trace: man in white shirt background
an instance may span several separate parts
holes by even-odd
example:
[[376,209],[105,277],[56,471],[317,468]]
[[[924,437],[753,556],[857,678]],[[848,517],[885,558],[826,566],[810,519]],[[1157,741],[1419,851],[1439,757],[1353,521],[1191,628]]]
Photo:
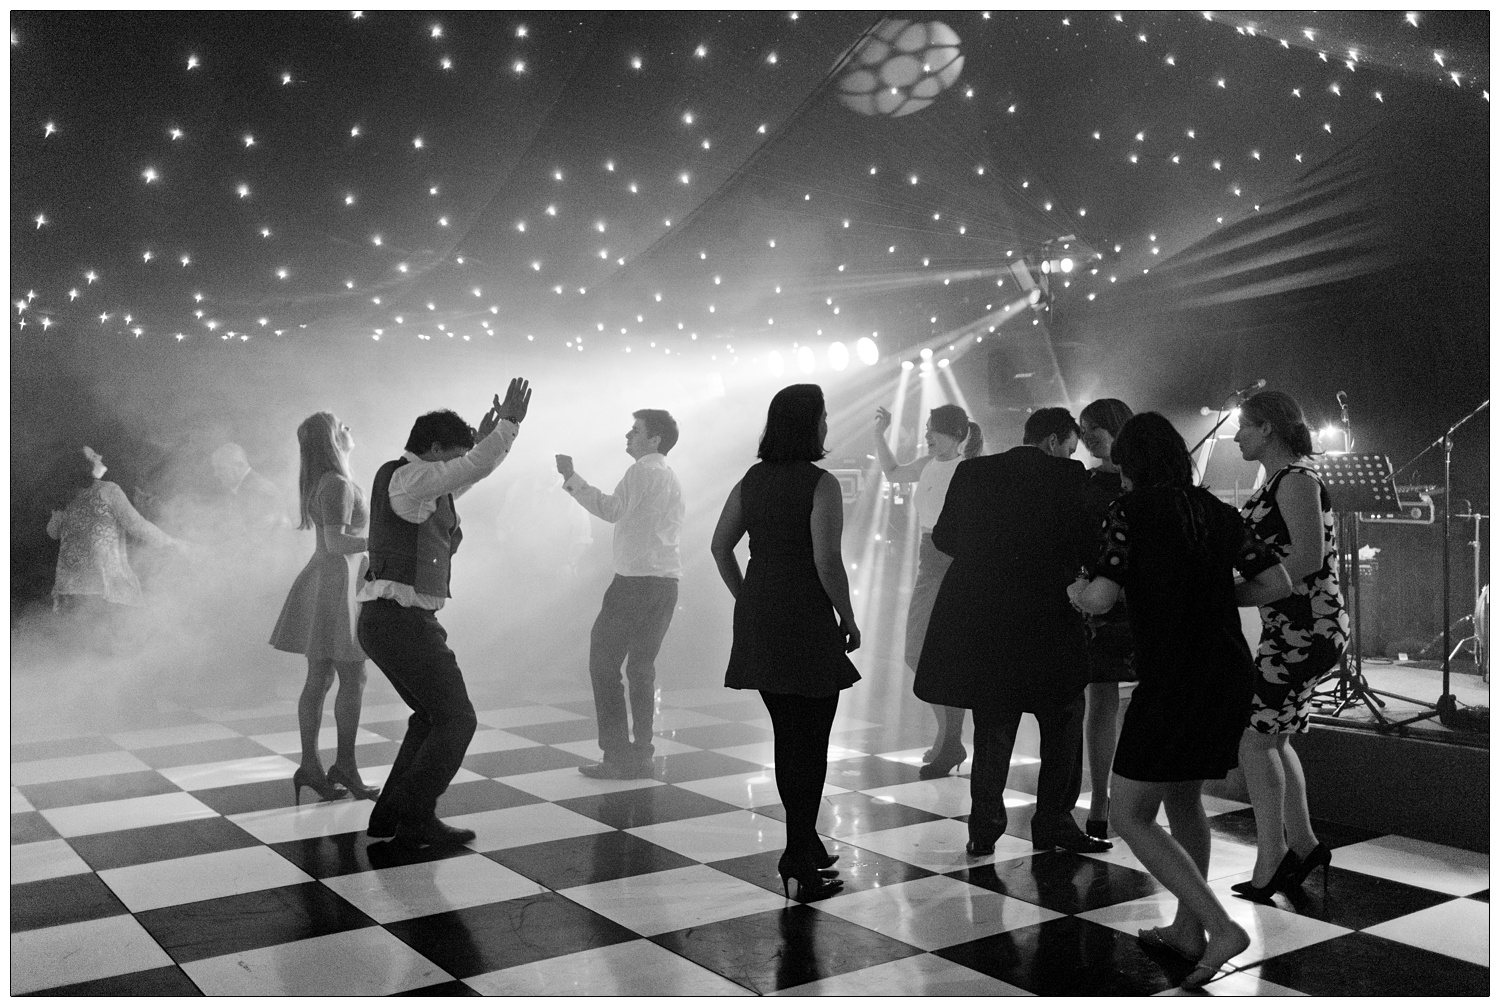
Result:
[[[591,486],[575,472],[570,455],[555,456],[567,492],[590,513],[615,525],[613,540],[613,578],[591,633],[589,667],[595,702],[602,762],[579,767],[584,776],[603,779],[646,778],[652,776],[655,662],[676,606],[682,569],[679,545],[684,513],[680,483],[664,458],[678,440],[677,423],[666,410],[644,409],[633,412],[634,423],[626,436],[626,452],[635,460],[611,495]],[[634,734],[627,726],[625,691],[620,680],[623,661],[628,682],[630,719]]]
[[369,568],[356,596],[361,606],[356,630],[360,645],[413,711],[397,757],[369,819],[367,835],[377,839],[394,837],[415,844],[453,845],[473,841],[475,832],[450,826],[436,818],[436,803],[460,767],[478,723],[459,667],[436,615],[450,595],[450,561],[463,536],[453,501],[504,461],[529,407],[530,389],[526,379],[512,379],[503,404],[497,397],[475,432],[459,415],[447,410],[424,414],[416,420],[401,458],[383,463],[374,479],[370,500]]

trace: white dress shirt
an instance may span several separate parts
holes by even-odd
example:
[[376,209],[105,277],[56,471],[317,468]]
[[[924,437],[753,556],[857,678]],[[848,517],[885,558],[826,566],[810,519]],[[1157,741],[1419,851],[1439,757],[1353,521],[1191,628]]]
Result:
[[[410,451],[403,451],[402,456],[408,463],[394,470],[387,490],[391,506],[397,516],[418,525],[435,513],[438,499],[451,493],[455,498],[464,494],[472,485],[492,472],[507,456],[519,427],[509,420],[502,420],[493,432],[462,456],[446,461],[424,461]],[[416,607],[436,611],[443,607],[445,598],[417,593],[412,585],[381,579],[369,582],[361,581],[355,600],[363,602],[383,598],[393,600],[406,607]]]
[[588,484],[576,471],[564,481],[564,488],[580,505],[599,518],[616,525],[613,538],[613,566],[616,574],[629,577],[647,576],[680,579],[682,572],[679,543],[685,512],[679,481],[661,453],[652,453],[637,460],[626,472],[611,496]]

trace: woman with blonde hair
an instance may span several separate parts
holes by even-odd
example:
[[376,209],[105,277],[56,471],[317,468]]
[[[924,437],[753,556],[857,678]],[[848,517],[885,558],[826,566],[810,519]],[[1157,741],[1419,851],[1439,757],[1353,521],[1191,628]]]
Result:
[[[983,436],[979,426],[971,421],[962,407],[950,403],[930,410],[925,437],[929,452],[904,465],[898,463],[884,435],[891,422],[891,415],[885,408],[877,408],[875,422],[877,454],[885,477],[892,482],[917,482],[913,497],[922,534],[918,552],[918,569],[908,608],[904,657],[908,668],[916,670],[931,613],[942,579],[952,559],[932,545],[932,530],[941,514],[948,486],[959,463],[979,455],[983,448]],[[965,708],[930,704],[937,723],[937,736],[918,774],[925,780],[946,776],[968,756],[962,742]]]
[[[380,791],[363,783],[355,760],[355,737],[358,729],[365,676],[365,656],[354,635],[353,589],[358,579],[356,562],[367,549],[368,508],[349,472],[348,455],[354,444],[350,428],[328,412],[318,412],[304,420],[297,430],[301,458],[299,480],[300,528],[317,531],[313,555],[294,582],[269,642],[277,650],[306,655],[309,672],[297,706],[301,743],[301,764],[292,777],[297,803],[303,787],[312,788],[324,801],[346,795],[344,789],[362,799],[374,799]],[[337,743],[335,760],[325,773],[317,751],[324,701],[336,674],[340,684],[334,707]]]

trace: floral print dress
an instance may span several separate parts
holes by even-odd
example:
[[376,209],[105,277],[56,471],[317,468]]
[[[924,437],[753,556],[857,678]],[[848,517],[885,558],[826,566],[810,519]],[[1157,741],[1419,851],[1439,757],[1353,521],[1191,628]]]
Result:
[[1314,686],[1340,661],[1350,634],[1349,616],[1339,586],[1335,518],[1327,490],[1313,469],[1297,462],[1278,472],[1242,506],[1242,514],[1255,535],[1268,544],[1282,561],[1291,552],[1291,537],[1275,496],[1285,474],[1298,471],[1318,481],[1323,535],[1322,563],[1317,570],[1294,583],[1292,595],[1260,608],[1262,633],[1256,656],[1257,676],[1249,726],[1264,734],[1299,733],[1309,730],[1308,711]]

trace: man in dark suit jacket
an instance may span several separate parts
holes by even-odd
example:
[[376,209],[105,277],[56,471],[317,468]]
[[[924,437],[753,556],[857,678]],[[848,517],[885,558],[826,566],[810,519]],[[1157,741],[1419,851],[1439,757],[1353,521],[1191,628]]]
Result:
[[1065,591],[1084,561],[1092,538],[1083,513],[1085,467],[1070,458],[1078,444],[1079,428],[1068,410],[1053,406],[1035,411],[1024,426],[1024,446],[960,463],[954,474],[933,537],[934,546],[953,557],[935,601],[915,680],[915,695],[926,702],[973,709],[975,730],[968,851],[973,855],[988,855],[1008,824],[1003,795],[1020,714],[1033,713],[1039,724],[1041,764],[1032,833],[1035,848],[1099,852],[1111,845],[1082,833],[1071,814],[1080,792],[1086,666],[1084,628]]

